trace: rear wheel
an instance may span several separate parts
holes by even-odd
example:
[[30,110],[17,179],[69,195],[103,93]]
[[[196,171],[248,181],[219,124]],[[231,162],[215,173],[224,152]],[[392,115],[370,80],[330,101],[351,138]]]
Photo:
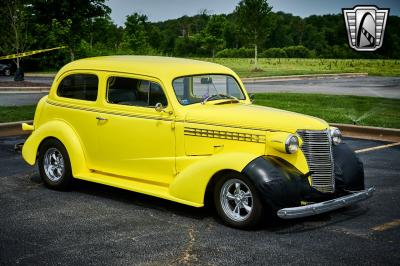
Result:
[[258,194],[253,184],[249,181],[247,177],[239,173],[230,173],[225,175],[217,181],[214,191],[214,201],[216,208],[218,214],[225,223],[236,228],[247,229],[252,228],[258,225],[262,219],[263,215],[263,206]]
[[39,162],[38,160],[39,171],[43,181],[47,186],[54,189],[63,190],[68,188],[71,183],[72,179],[72,174],[70,162],[68,154],[65,148],[61,142],[55,139],[51,139],[45,141],[41,146],[39,153]]

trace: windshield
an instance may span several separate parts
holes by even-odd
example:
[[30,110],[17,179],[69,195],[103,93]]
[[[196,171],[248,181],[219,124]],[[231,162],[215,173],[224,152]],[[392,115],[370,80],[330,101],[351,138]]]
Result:
[[222,99],[229,99],[236,98],[243,101],[245,97],[239,85],[236,80],[232,77],[228,75],[221,75],[215,74],[213,75],[203,75],[189,76],[178,78],[173,81],[173,85],[174,91],[179,102],[183,105],[187,105],[202,102],[207,99],[209,101],[217,100]]

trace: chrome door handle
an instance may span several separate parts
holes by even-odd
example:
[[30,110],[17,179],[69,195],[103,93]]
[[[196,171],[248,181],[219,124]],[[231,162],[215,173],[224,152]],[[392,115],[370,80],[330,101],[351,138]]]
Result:
[[106,121],[109,119],[101,117],[96,117],[97,120],[102,121]]

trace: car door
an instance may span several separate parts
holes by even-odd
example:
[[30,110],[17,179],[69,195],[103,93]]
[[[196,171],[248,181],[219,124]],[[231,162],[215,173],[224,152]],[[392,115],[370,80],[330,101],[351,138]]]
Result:
[[[168,185],[175,173],[175,140],[173,124],[173,114],[172,109],[169,105],[165,94],[159,81],[152,79],[120,74],[111,74],[106,77],[103,110],[97,117],[98,121],[99,145],[100,150],[96,167],[100,171],[118,176],[137,179],[162,185]],[[160,103],[164,106],[163,110],[155,110],[155,104]]]
[[96,156],[99,152],[98,148],[98,137],[96,133],[97,126],[95,109],[96,111],[98,107],[97,101],[98,97],[99,78],[101,79],[97,72],[88,70],[84,71],[77,70],[79,71],[70,71],[65,75],[60,77],[56,82],[57,89],[56,92],[50,92],[53,94],[51,98],[57,101],[48,100],[52,109],[49,111],[53,119],[59,119],[68,123],[76,133],[80,140],[83,149],[85,153],[86,164],[89,169],[93,168],[95,162]]

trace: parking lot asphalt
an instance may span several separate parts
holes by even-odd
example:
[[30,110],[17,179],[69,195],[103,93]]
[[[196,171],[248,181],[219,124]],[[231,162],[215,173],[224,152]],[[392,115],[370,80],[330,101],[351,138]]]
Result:
[[[366,186],[376,186],[375,197],[351,207],[312,217],[290,220],[269,219],[260,229],[253,231],[244,231],[233,229],[221,224],[211,208],[194,208],[136,193],[78,180],[71,191],[60,192],[47,189],[42,183],[36,169],[25,164],[18,153],[13,150],[14,144],[21,141],[22,137],[0,138],[0,265],[180,265],[184,264],[219,265],[245,264],[258,265],[304,265],[308,264],[329,265],[400,265],[400,145],[358,154],[365,166]],[[353,150],[357,150],[386,144],[376,141],[345,139]]]
[[246,82],[245,84],[247,92],[256,93],[276,92],[283,93],[287,92],[294,93],[316,93],[338,95],[347,95],[362,96],[379,97],[400,99],[400,77],[389,77],[367,76],[368,77],[334,78],[317,78],[293,80],[272,80],[254,83],[255,82]]

